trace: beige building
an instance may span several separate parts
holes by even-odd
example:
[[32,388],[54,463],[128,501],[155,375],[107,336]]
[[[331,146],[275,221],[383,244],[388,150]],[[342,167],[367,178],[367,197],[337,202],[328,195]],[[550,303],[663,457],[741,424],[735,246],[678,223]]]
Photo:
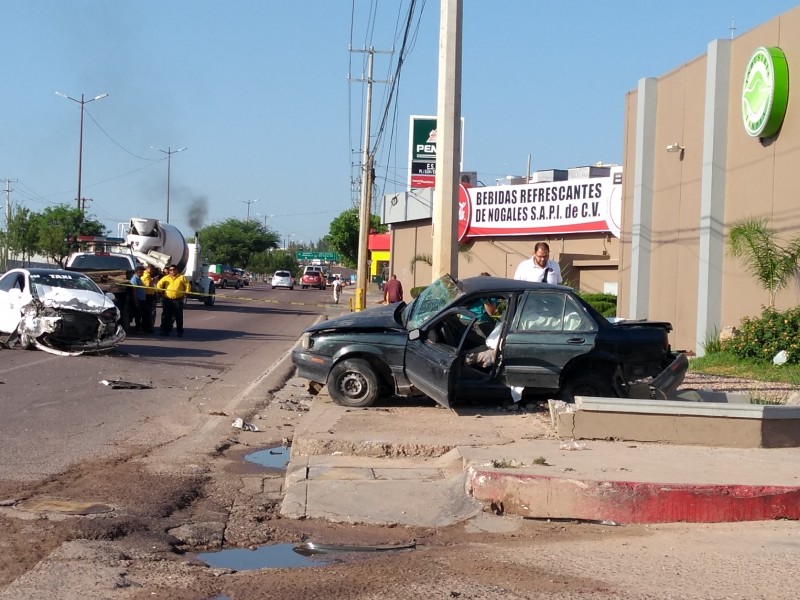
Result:
[[[673,347],[702,353],[703,343],[725,327],[738,324],[742,317],[757,315],[769,301],[768,294],[727,250],[727,232],[732,224],[746,217],[766,217],[783,240],[800,234],[800,104],[789,95],[783,124],[777,133],[764,137],[748,134],[743,118],[745,80],[758,47],[782,49],[790,77],[795,66],[800,67],[800,8],[795,8],[735,39],[711,41],[707,53],[657,78],[640,79],[636,90],[627,93],[623,161],[624,165],[618,315],[671,321],[676,328],[672,336]],[[776,308],[785,309],[798,304],[797,283],[778,294]],[[779,81],[772,83],[774,96],[780,96]]]

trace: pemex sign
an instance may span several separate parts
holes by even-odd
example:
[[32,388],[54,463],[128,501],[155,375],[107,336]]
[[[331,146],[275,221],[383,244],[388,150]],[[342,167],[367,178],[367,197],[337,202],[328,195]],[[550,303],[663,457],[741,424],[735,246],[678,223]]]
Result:
[[788,75],[788,67],[785,55],[779,47],[758,47],[747,63],[742,90],[742,118],[746,133],[752,137],[765,138],[773,136],[779,131],[785,116],[788,99],[789,80]]

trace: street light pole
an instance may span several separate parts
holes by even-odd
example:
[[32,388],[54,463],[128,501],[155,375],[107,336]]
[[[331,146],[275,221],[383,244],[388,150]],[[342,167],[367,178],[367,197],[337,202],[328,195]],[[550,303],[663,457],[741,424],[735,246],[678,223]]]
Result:
[[247,204],[247,221],[251,220],[250,219],[250,205],[255,203],[259,201],[259,199],[253,199],[255,200],[242,201],[240,201],[246,204]]
[[55,94],[80,104],[80,125],[79,146],[78,169],[77,196],[77,209],[82,210],[81,188],[82,178],[82,157],[83,135],[84,111],[85,104],[107,97],[107,92],[85,101],[84,94],[81,94],[80,100],[71,97],[61,92],[56,91]]
[[170,145],[166,151],[151,145],[151,149],[155,149],[167,155],[168,168],[167,179],[166,211],[166,221],[168,224],[170,217],[170,188],[171,166],[171,155],[183,151],[187,149],[187,147],[183,147],[172,151]]
[[267,219],[276,216],[273,214],[265,214],[263,215],[257,212],[256,215],[264,218],[264,229],[268,228],[267,227]]

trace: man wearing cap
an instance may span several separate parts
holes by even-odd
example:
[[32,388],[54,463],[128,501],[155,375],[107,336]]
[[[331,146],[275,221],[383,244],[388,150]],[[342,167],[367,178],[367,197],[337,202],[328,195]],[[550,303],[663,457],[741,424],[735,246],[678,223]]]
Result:
[[562,284],[562,277],[558,263],[549,259],[550,252],[549,245],[545,242],[540,242],[535,245],[532,257],[523,261],[518,267],[513,278],[519,280],[543,282],[553,284]]
[[178,337],[182,337],[184,332],[183,321],[183,307],[185,294],[191,291],[191,287],[185,276],[178,272],[176,265],[172,264],[168,267],[167,272],[159,281],[157,285],[158,291],[163,294],[162,299],[162,315],[160,329],[160,335],[169,336],[174,323],[176,331]]
[[146,294],[145,285],[142,276],[145,270],[144,265],[140,265],[135,268],[134,273],[130,280],[132,291],[131,297],[133,304],[132,310],[135,326],[134,331],[138,333],[148,331],[149,316],[146,313]]

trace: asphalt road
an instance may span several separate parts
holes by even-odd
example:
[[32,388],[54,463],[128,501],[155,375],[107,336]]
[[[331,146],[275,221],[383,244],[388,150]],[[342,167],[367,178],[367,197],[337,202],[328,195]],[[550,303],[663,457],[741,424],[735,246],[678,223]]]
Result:
[[[301,332],[321,314],[340,311],[344,307],[326,307],[331,294],[315,290],[273,290],[261,283],[238,290],[220,290],[214,307],[208,308],[197,302],[190,302],[185,311],[185,337],[133,334],[111,354],[73,357],[54,356],[40,351],[0,350],[0,448],[4,457],[0,464],[0,480],[35,481],[62,471],[83,460],[126,456],[174,439],[193,428],[216,407],[252,383],[296,342]],[[111,389],[102,380],[151,384],[152,389]]]

